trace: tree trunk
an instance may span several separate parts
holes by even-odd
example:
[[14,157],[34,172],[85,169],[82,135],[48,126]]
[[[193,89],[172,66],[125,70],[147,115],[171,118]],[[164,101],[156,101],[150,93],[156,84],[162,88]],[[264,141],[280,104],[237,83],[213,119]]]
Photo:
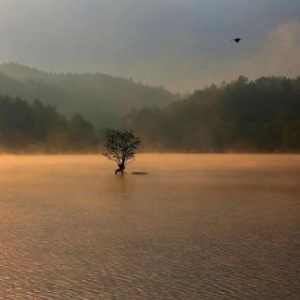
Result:
[[124,174],[125,166],[124,162],[120,163],[122,164],[118,164],[118,166],[119,168],[115,170],[115,175],[117,175],[120,171],[122,175]]

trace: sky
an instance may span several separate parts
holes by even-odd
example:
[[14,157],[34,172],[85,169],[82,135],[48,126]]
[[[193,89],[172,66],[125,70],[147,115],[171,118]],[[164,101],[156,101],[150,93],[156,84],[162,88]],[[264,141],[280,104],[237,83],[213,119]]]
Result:
[[[154,86],[162,86],[174,92],[187,93],[211,84],[234,80],[240,75],[253,79],[262,76],[272,75],[294,77],[300,74],[300,0],[80,0],[0,0],[0,63],[15,62],[48,71],[59,72],[96,72],[129,78]],[[243,38],[238,45],[230,40],[237,37]]]

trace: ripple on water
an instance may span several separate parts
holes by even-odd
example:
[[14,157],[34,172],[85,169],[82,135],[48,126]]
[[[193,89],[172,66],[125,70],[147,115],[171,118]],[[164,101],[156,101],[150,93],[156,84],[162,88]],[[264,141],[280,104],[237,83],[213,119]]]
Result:
[[[0,228],[1,236],[0,259],[0,299],[192,299],[297,299],[300,295],[300,233],[299,173],[300,158],[285,156],[275,157],[259,156],[238,156],[233,166],[233,156],[176,156],[168,159],[141,155],[136,169],[151,170],[148,176],[127,176],[122,179],[114,176],[110,164],[98,157],[39,157],[34,160],[22,157],[0,162],[3,169],[0,179]],[[159,159],[163,159],[165,169],[159,168]],[[294,174],[290,179],[286,174]],[[216,162],[221,164],[219,169]]]

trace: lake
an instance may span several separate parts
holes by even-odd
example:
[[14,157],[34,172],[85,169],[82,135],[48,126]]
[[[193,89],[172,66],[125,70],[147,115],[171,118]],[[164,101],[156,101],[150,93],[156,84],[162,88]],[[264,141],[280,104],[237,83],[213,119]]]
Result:
[[[0,155],[0,299],[173,299],[300,299],[300,155],[213,155],[141,154],[133,164],[128,165],[125,176],[114,176],[115,165],[100,155],[15,156],[11,155]],[[131,175],[133,171],[149,172],[149,175]]]

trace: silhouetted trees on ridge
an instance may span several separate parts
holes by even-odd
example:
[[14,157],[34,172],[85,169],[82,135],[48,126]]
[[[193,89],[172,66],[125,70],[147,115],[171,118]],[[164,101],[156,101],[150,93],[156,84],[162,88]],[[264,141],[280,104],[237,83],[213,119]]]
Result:
[[58,111],[68,117],[78,112],[87,120],[92,123],[98,128],[117,125],[126,113],[133,107],[140,107],[156,105],[159,106],[164,106],[174,101],[179,99],[179,95],[175,95],[161,87],[153,87],[138,83],[130,79],[110,76],[105,74],[95,73],[73,74],[75,73],[49,73],[15,63],[9,63],[7,64],[0,64],[0,94],[5,94],[15,97],[21,97],[25,99],[30,103],[35,99],[39,99],[43,104],[50,105],[55,105]]
[[139,110],[132,110],[124,120],[123,126],[132,128],[143,139],[143,145],[147,145],[151,150],[191,152],[300,152],[300,77],[293,79],[281,77],[263,77],[251,82],[245,77],[241,76],[236,80],[229,83],[224,83],[219,86],[212,85],[202,90],[198,90],[186,100],[174,102],[165,108],[143,108]]
[[[241,75],[237,80],[219,85],[212,85],[201,90],[197,90],[185,100],[176,101],[163,108],[153,107],[133,108],[123,119],[118,129],[127,128],[132,130],[143,140],[141,151],[204,152],[255,152],[259,153],[280,152],[300,152],[300,77],[293,79],[281,77],[264,77],[251,81]],[[53,152],[100,152],[100,148],[104,146],[106,129],[97,129],[81,115],[77,113],[68,118],[59,113],[53,105],[45,105],[37,99],[31,105],[25,100],[8,96],[0,96],[0,147],[3,151],[24,152],[28,151]]]
[[29,102],[20,98],[12,98],[8,96],[0,96],[0,146],[2,151],[21,152],[68,152],[95,151],[98,145],[98,141],[95,129],[93,125],[85,120],[81,115],[77,114],[73,115],[69,120],[57,112],[55,107],[49,105],[45,106],[39,100],[35,100],[32,105],[27,103]]

